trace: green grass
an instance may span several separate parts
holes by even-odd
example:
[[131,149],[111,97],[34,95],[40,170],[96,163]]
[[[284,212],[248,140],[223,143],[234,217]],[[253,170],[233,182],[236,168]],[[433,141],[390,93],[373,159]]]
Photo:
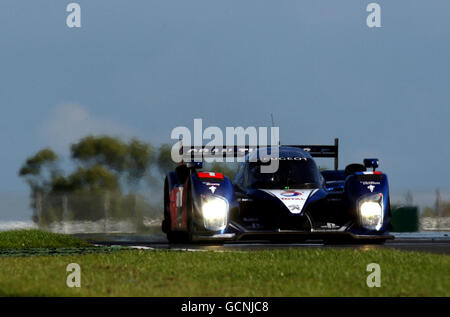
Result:
[[[400,251],[392,249],[327,249],[296,249],[243,252],[195,252],[132,250],[82,255],[43,256],[23,257],[0,257],[0,296],[450,296],[450,256],[444,255]],[[73,261],[81,266],[81,288],[67,288],[66,283],[66,266]],[[381,288],[369,288],[366,284],[367,273],[366,265],[373,262],[381,265]]]
[[88,247],[92,245],[87,242],[72,236],[47,232],[38,230],[13,230],[11,231],[0,232],[0,250],[40,248],[69,248]]

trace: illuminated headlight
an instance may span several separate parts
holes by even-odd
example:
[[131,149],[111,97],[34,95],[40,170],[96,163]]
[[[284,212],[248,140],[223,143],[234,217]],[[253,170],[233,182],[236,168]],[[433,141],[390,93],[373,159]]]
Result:
[[226,200],[222,198],[216,197],[210,197],[202,203],[202,212],[204,223],[205,228],[212,231],[219,231],[225,229],[227,223],[228,211],[228,204]]
[[383,211],[382,202],[380,198],[378,201],[368,200],[363,201],[360,205],[359,209],[360,219],[361,225],[366,228],[372,230],[378,230],[381,228],[383,220]]

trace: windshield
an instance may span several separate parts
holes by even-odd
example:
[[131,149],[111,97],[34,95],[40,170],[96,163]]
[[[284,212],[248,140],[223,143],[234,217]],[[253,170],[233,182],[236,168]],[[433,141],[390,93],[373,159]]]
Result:
[[249,188],[276,189],[284,189],[285,187],[294,188],[319,188],[320,180],[319,172],[315,163],[312,159],[304,159],[302,160],[280,160],[278,170],[274,173],[261,173],[261,165],[269,163],[255,162],[250,162],[248,166],[247,175],[247,183]]

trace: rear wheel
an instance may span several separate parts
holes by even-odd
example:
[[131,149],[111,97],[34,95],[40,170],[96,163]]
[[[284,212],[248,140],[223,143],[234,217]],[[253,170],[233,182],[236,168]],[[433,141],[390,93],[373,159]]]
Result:
[[170,207],[170,193],[168,183],[166,178],[166,181],[164,187],[164,218],[162,224],[162,231],[167,234],[166,235],[168,241],[172,244],[177,243],[181,243],[186,242],[186,233],[184,232],[171,231],[171,226],[172,220],[171,222]]
[[190,186],[190,182],[188,182],[187,189],[188,196],[187,199],[187,227],[188,231],[187,234],[187,238],[188,242],[193,242],[195,238],[196,230],[195,231],[194,214],[194,207],[193,200],[191,195]]
[[164,184],[164,196],[163,215],[162,228],[161,228],[163,232],[167,234],[170,230],[171,225],[170,218],[170,194],[168,182],[167,177],[166,178]]

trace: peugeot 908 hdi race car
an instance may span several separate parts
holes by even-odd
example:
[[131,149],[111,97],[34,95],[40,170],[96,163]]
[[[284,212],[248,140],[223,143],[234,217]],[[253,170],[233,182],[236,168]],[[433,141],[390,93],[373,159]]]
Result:
[[[169,172],[165,179],[164,190],[164,217],[162,228],[170,242],[259,240],[257,241],[292,241],[321,240],[329,242],[346,241],[359,241],[379,243],[392,238],[388,232],[390,213],[389,190],[387,176],[376,169],[378,165],[378,159],[365,159],[363,164],[350,164],[343,170],[337,169],[338,143],[336,138],[335,145],[311,145],[277,146],[277,156],[267,156],[271,148],[251,147],[229,147],[234,154],[244,153],[244,162],[241,162],[236,176],[233,181],[221,173],[201,170],[202,163],[193,159],[192,153],[204,155],[213,153],[215,149],[202,147],[197,153],[195,147],[184,148],[184,161],[173,171]],[[335,159],[335,169],[320,171],[313,157],[331,157]],[[275,172],[263,173],[261,168],[270,164],[273,159],[278,160],[278,167]]]

